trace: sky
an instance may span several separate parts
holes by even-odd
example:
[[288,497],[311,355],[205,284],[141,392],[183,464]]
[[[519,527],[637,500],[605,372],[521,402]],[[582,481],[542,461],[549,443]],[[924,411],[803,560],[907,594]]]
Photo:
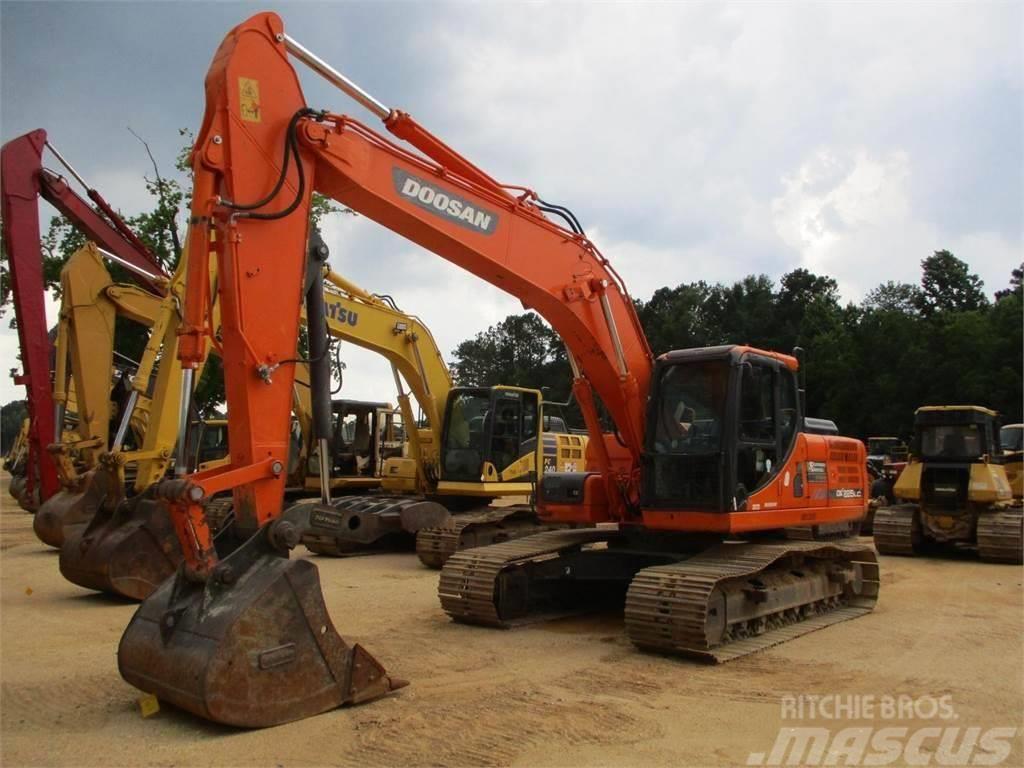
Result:
[[[1024,261],[1024,3],[753,3],[733,4],[319,3],[276,3],[287,32],[388,105],[403,109],[498,180],[531,187],[544,198],[570,207],[637,298],[647,299],[658,287],[697,280],[731,282],[752,273],[778,278],[799,266],[835,277],[845,300],[857,301],[883,280],[918,282],[921,260],[937,249],[950,249],[983,278],[988,294],[1007,285],[1011,269]],[[182,142],[178,129],[196,129],[202,116],[204,74],[223,35],[259,7],[232,3],[27,3],[0,1],[0,137],[5,142],[39,126],[85,178],[126,214],[149,208],[142,176],[151,172],[147,155],[128,127],[147,139],[166,174]],[[389,294],[431,329],[447,358],[458,343],[519,310],[520,302],[362,217],[334,216],[323,223],[333,269],[371,291]],[[345,397],[393,399],[391,372],[384,360],[345,344]],[[308,104],[350,114],[383,131],[376,118],[297,64]],[[5,321],[0,332],[0,371],[14,366],[18,340]],[[24,396],[4,374],[0,379],[0,403]]]

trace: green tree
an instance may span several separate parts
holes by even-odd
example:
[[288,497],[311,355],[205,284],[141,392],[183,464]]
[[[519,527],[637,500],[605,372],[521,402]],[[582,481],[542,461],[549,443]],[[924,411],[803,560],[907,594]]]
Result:
[[926,317],[939,312],[976,310],[985,308],[989,303],[982,289],[983,283],[977,275],[970,272],[967,264],[956,257],[947,250],[941,250],[922,260],[921,292],[917,306]]
[[27,400],[15,400],[3,405],[0,409],[0,453],[6,456],[21,428],[23,420],[28,417]]

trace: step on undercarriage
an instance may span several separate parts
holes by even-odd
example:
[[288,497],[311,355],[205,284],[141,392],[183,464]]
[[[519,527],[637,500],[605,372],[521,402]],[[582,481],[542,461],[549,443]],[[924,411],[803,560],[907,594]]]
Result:
[[453,555],[442,570],[438,592],[443,609],[456,621],[503,628],[586,610],[599,602],[625,598],[626,634],[640,649],[699,657],[711,661],[726,661],[872,611],[878,597],[879,581],[877,557],[872,547],[849,541],[823,542],[782,541],[769,543],[727,542],[701,546],[694,538],[674,538],[675,551],[658,549],[624,531],[603,528],[547,532],[499,545],[466,550]]

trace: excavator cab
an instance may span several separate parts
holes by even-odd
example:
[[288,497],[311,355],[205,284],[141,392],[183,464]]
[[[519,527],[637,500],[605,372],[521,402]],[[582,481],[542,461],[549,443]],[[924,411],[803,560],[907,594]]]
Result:
[[538,431],[541,418],[541,395],[539,391],[505,386],[496,386],[489,388],[455,388],[449,394],[445,411],[441,453],[441,480],[438,492],[463,490],[470,485],[481,486],[481,490],[494,491],[493,484],[520,483],[524,485],[523,493],[529,493],[537,469],[540,465]]
[[644,506],[651,508],[692,509],[721,512],[745,509],[750,496],[777,478],[796,444],[797,433],[801,431],[802,417],[797,376],[779,357],[741,347],[721,347],[673,352],[661,356],[656,363],[647,415],[648,423],[644,479]]
[[[394,434],[396,421],[401,415],[387,403],[337,399],[331,403],[331,434],[328,443],[329,450],[330,486],[332,491],[360,490],[379,487],[384,460],[402,454],[400,445],[396,454],[394,440],[388,438]],[[320,466],[319,447],[315,447],[309,456],[305,481],[305,491],[320,491]]]
[[226,419],[209,419],[198,423],[193,431],[195,435],[195,450],[189,453],[195,458],[190,471],[207,468],[205,466],[224,459],[228,453],[228,444],[227,423]]

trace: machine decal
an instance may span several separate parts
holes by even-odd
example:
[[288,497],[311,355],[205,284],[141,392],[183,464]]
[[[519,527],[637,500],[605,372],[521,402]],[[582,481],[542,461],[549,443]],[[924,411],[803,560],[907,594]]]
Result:
[[326,313],[331,319],[342,323],[346,323],[351,326],[356,326],[358,322],[358,313],[345,309],[344,305],[338,302],[328,302],[325,307]]
[[328,507],[318,506],[310,513],[310,521],[312,525],[321,529],[332,530],[337,530],[342,528],[342,513]]
[[827,481],[827,466],[826,462],[810,461],[807,464],[807,481],[810,483],[823,483]]
[[239,77],[239,110],[241,119],[245,121],[258,123],[261,122],[259,83],[257,80],[251,78]]
[[396,166],[392,170],[395,189],[401,195],[421,208],[470,230],[488,235],[493,234],[497,226],[498,214],[475,206],[472,202],[429,181],[417,177]]
[[830,490],[829,497],[837,499],[858,499],[863,497],[863,491],[859,488],[839,488]]

